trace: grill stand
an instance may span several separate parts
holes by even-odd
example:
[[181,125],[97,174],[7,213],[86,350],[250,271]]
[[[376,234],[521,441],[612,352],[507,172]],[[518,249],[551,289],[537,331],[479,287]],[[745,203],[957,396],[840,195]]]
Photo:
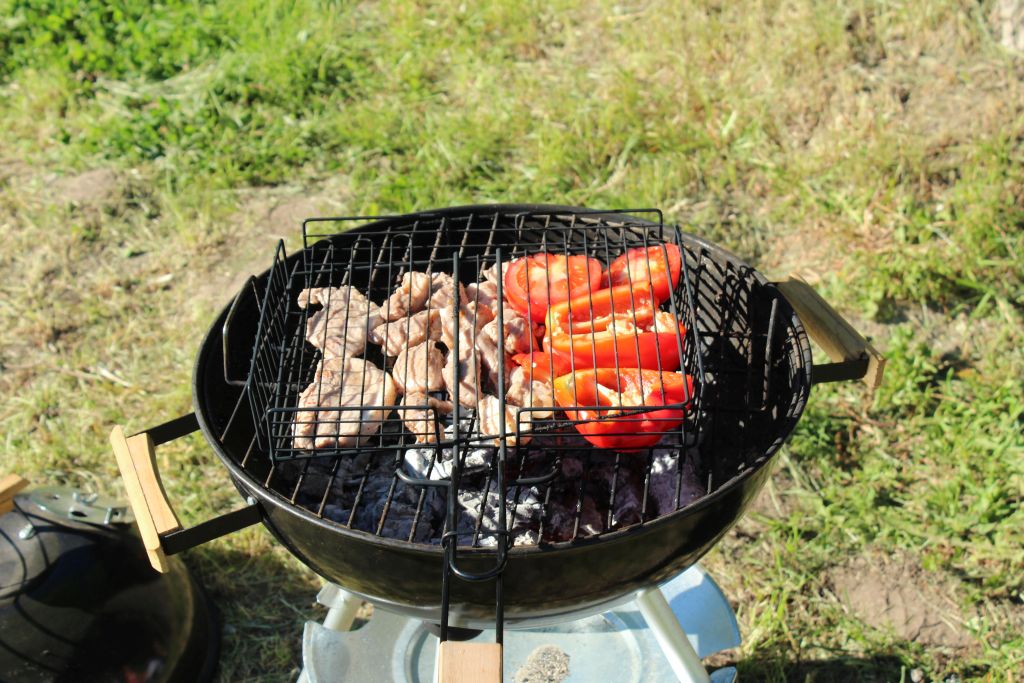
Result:
[[[658,588],[638,592],[633,601],[604,614],[586,617],[560,626],[507,630],[504,645],[506,680],[511,680],[530,654],[543,645],[551,645],[570,655],[568,681],[608,680],[608,671],[618,672],[613,682],[664,683],[669,681],[727,683],[737,680],[735,668],[727,667],[708,674],[701,664],[701,658],[740,645],[740,635],[732,608],[718,586],[698,565]],[[429,683],[435,680],[437,640],[422,623],[377,609],[368,623],[357,631],[334,630],[333,625],[349,625],[360,601],[336,586],[326,585],[317,600],[329,609],[324,624],[307,621],[303,635],[304,668],[297,683],[341,683],[345,681],[378,681],[390,683]],[[493,642],[494,635],[486,632],[470,641]]]

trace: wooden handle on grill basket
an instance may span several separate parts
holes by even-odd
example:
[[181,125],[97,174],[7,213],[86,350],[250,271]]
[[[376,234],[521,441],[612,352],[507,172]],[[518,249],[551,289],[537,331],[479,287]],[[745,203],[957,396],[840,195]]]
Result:
[[445,641],[439,643],[438,683],[502,683],[502,645],[497,643],[478,643]]
[[156,460],[156,445],[184,436],[198,429],[198,423],[193,413],[148,430],[127,437],[122,426],[115,426],[109,437],[144,546],[152,566],[161,573],[169,571],[168,556],[260,521],[258,506],[252,501],[248,506],[206,521],[191,528],[183,529],[169,502],[160,477]]
[[28,485],[29,481],[15,474],[10,474],[0,478],[0,515],[12,510],[14,505],[14,496]]
[[788,279],[775,284],[798,315],[808,334],[826,353],[834,363],[814,365],[812,369],[812,383],[861,379],[873,390],[881,384],[886,359],[801,277],[794,273]]

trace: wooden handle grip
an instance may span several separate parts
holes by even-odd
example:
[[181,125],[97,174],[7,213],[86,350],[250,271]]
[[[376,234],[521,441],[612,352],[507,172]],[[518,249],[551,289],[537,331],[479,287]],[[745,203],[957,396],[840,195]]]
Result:
[[476,643],[445,641],[439,643],[438,683],[502,683],[502,646],[497,643]]
[[153,440],[146,431],[126,438],[122,427],[116,426],[111,433],[110,440],[143,543],[153,567],[161,573],[168,571],[168,561],[161,545],[160,535],[180,529],[180,524],[168,500],[158,473]]
[[0,515],[12,510],[14,505],[13,499],[16,494],[27,486],[29,482],[25,479],[15,474],[10,474],[0,478]]
[[881,382],[886,359],[803,279],[798,274],[791,274],[787,280],[775,284],[796,311],[810,337],[823,349],[833,362],[840,362],[866,358],[868,362],[867,371],[862,379],[872,389],[877,388]]

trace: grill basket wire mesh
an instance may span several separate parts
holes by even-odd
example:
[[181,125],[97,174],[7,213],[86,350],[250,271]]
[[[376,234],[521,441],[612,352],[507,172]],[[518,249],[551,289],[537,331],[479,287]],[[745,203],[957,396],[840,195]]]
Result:
[[[289,260],[282,244],[277,249],[260,305],[260,319],[246,390],[255,426],[255,440],[245,460],[267,474],[264,483],[323,516],[333,494],[346,489],[354,500],[345,526],[353,526],[370,474],[382,463],[390,463],[392,481],[372,532],[383,534],[394,493],[404,484],[419,487],[417,509],[406,541],[419,540],[421,516],[432,486],[448,486],[449,501],[458,494],[457,483],[468,448],[493,445],[500,430],[481,429],[479,401],[470,401],[456,422],[433,402],[398,406],[359,401],[349,408],[300,406],[300,394],[316,391],[312,404],[319,404],[326,392],[317,367],[332,362],[360,375],[361,391],[379,391],[379,384],[363,381],[372,371],[358,357],[392,373],[403,371],[373,343],[362,352],[341,351],[332,361],[306,340],[311,318],[341,310],[341,332],[368,326],[369,309],[348,315],[330,299],[345,289],[329,289],[322,307],[312,305],[309,288],[354,288],[381,306],[407,273],[450,274],[457,266],[462,284],[475,283],[486,268],[537,252],[592,256],[607,265],[629,248],[676,244],[683,254],[681,280],[662,309],[683,323],[686,332],[676,336],[681,370],[695,379],[682,424],[666,429],[659,445],[631,453],[605,453],[587,442],[563,412],[509,405],[498,396],[499,416],[509,407],[506,447],[497,449],[484,472],[486,492],[497,482],[510,517],[506,529],[516,523],[516,505],[529,486],[540,490],[543,503],[537,537],[540,542],[571,541],[581,536],[582,511],[597,494],[609,499],[595,503],[607,516],[599,535],[648,521],[666,512],[649,509],[648,487],[656,448],[677,449],[676,508],[684,506],[680,493],[686,466],[697,469],[709,493],[763,458],[779,444],[761,444],[741,434],[778,432],[770,424],[796,412],[794,384],[803,381],[794,330],[779,321],[780,298],[774,288],[761,285],[752,270],[714,257],[705,246],[662,222],[660,212],[651,212],[654,220],[637,219],[632,212],[485,213],[385,218],[358,232],[342,234],[348,227],[371,220],[366,217],[315,219],[304,224],[304,249],[298,258]],[[561,462],[569,457],[580,463],[571,536],[548,534],[547,504],[554,482],[565,476]],[[640,517],[626,524],[611,519],[619,484],[631,476],[644,481]],[[504,506],[483,494],[471,532],[445,531],[463,545],[479,546],[485,531],[480,520]],[[475,345],[478,321],[472,312],[454,317],[452,335]],[[404,454],[412,449],[429,454],[424,479],[411,477],[403,471]],[[297,425],[309,424],[328,435],[318,449],[298,442]],[[599,462],[613,469],[611,486],[597,492],[587,470]],[[337,435],[359,424],[366,434],[347,446],[337,443]],[[428,428],[411,429],[410,412],[426,413]],[[349,457],[366,461],[361,474],[339,466]],[[479,308],[479,289],[459,304]],[[431,480],[454,452],[447,477]],[[730,457],[703,458],[700,453],[732,453]],[[499,367],[499,381],[506,381],[507,368]],[[626,417],[645,412],[623,408]]]

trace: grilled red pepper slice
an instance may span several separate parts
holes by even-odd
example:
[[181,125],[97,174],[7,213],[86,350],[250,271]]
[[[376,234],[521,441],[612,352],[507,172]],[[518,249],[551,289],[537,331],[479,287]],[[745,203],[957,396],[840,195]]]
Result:
[[540,351],[532,351],[534,352],[517,354],[512,357],[513,361],[525,369],[531,381],[546,383],[552,378],[571,372],[572,368],[570,359],[560,354]]
[[680,352],[687,329],[670,314],[657,310],[658,303],[648,283],[636,283],[597,291],[550,306],[546,321],[545,350],[571,358],[573,368],[607,367],[676,370],[680,364]]
[[522,314],[528,316],[535,322],[543,322],[550,305],[603,288],[605,280],[604,268],[600,261],[583,255],[537,253],[516,260],[511,263],[504,277],[504,296],[511,305]]
[[[671,432],[680,425],[695,396],[692,377],[683,373],[641,369],[629,369],[597,368],[580,370],[555,378],[553,387],[555,401],[571,420],[577,421],[576,428],[587,441],[598,447],[622,451],[634,451],[654,446],[666,434]],[[622,414],[631,409],[658,406],[674,406],[669,408]]]
[[629,284],[650,283],[654,296],[660,301],[666,301],[679,282],[681,271],[681,255],[679,247],[673,244],[663,244],[645,248],[641,247],[631,249],[613,261],[609,269],[609,281],[611,286]]

